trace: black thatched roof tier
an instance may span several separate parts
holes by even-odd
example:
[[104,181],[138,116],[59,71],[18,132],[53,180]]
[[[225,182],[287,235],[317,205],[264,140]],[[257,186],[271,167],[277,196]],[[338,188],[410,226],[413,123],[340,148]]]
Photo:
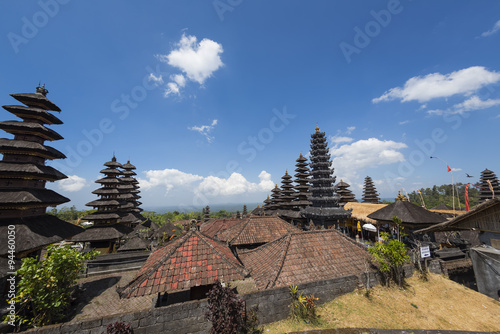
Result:
[[[8,225],[16,225],[16,254],[18,257],[20,253],[34,251],[48,245],[71,237],[85,230],[81,227],[65,222],[55,216],[47,215],[17,218],[8,218],[0,219],[0,236],[8,236]],[[7,242],[0,242],[0,255],[7,255],[8,247]]]
[[99,207],[119,206],[122,205],[123,202],[119,200],[115,199],[99,199],[90,202],[86,204],[86,206]]
[[30,107],[37,107],[46,110],[56,111],[60,112],[62,110],[52,102],[45,96],[39,93],[22,93],[20,94],[9,94],[14,98],[20,102]]
[[130,170],[124,170],[123,169],[122,174],[128,176],[133,176],[137,175],[136,173]]
[[105,177],[95,181],[95,183],[104,184],[119,184],[120,182],[117,178],[113,177]]
[[13,121],[2,121],[0,124],[0,129],[12,134],[28,134],[37,136],[50,141],[59,140],[64,138],[56,132],[40,124],[31,122]]
[[99,226],[93,226],[88,228],[83,232],[74,236],[70,241],[81,242],[100,241],[111,240],[115,240],[120,238],[132,232],[133,229],[127,226],[120,224],[111,224],[113,225]]
[[119,170],[114,168],[108,168],[101,170],[100,173],[107,175],[122,175],[122,171]]
[[130,212],[120,219],[120,222],[123,223],[139,224],[147,220],[146,219],[146,218],[142,216],[139,212]]
[[49,146],[29,141],[16,140],[12,139],[0,138],[0,153],[21,154],[38,156],[43,158],[52,160],[57,159],[63,159],[67,157],[64,154],[57,150]]
[[98,211],[81,217],[82,220],[89,220],[94,221],[105,220],[109,220],[118,219],[123,216],[122,215],[121,213],[115,212],[100,212]]
[[92,190],[92,194],[103,195],[121,194],[122,194],[122,190],[121,192],[120,190],[115,188],[111,188],[107,187],[108,188],[100,188],[93,191]]
[[302,216],[306,218],[317,219],[319,220],[324,219],[346,219],[351,216],[351,212],[343,209],[342,207],[313,207],[311,206],[306,208],[302,212]]
[[122,165],[118,162],[117,161],[115,156],[113,156],[112,160],[108,162],[104,163],[104,166],[113,168],[122,167]]
[[147,250],[149,247],[149,242],[139,237],[134,237],[129,240],[122,246],[118,249],[118,252],[128,251]]
[[14,162],[0,161],[0,177],[19,178],[19,177],[53,181],[60,180],[68,177],[55,169],[49,166],[44,165],[40,165],[33,163],[20,163]]
[[6,188],[4,189],[0,189],[0,207],[18,209],[25,208],[42,207],[53,206],[68,202],[71,200],[51,190],[42,188],[38,189]]
[[382,208],[368,215],[367,217],[373,219],[380,221],[391,222],[393,217],[396,216],[400,218],[404,224],[425,226],[440,223],[446,221],[446,218],[421,207],[413,204],[407,201],[402,201],[398,200],[393,203]]
[[20,106],[14,105],[7,105],[2,107],[3,108],[20,118],[25,119],[36,119],[46,124],[64,124],[61,120],[55,116],[42,109],[31,107]]
[[127,163],[122,165],[122,168],[129,170],[136,169],[136,167],[129,162],[131,161],[127,161]]

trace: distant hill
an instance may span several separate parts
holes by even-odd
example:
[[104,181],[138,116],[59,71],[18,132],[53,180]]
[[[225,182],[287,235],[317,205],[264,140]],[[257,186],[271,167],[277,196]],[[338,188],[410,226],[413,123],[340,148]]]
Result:
[[[246,204],[249,212],[251,211],[259,205],[263,203],[229,203],[227,204],[214,204],[210,205],[210,212],[216,212],[221,210],[225,210],[229,212],[236,212],[238,209],[241,213],[243,210],[243,205]],[[174,206],[152,207],[147,207],[143,206],[144,211],[153,211],[159,214],[164,214],[162,213],[177,211],[182,213],[187,212],[195,211],[196,212],[201,212],[202,207],[196,208],[188,206]]]

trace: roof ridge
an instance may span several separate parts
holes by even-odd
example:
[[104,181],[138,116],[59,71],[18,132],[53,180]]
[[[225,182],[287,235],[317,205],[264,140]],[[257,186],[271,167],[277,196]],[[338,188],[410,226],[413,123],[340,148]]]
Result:
[[[200,239],[207,245],[215,252],[220,256],[222,260],[223,260],[232,266],[237,266],[241,268],[235,268],[237,271],[241,273],[244,277],[248,275],[249,273],[247,269],[243,266],[238,263],[230,263],[226,257],[228,257],[224,254],[220,254],[220,251],[212,244],[203,238],[207,238],[215,242],[218,242],[204,235],[200,232],[199,231],[195,231],[198,236],[199,234]],[[237,269],[239,269],[244,269],[241,271]],[[227,249],[231,252],[229,248]]]
[[[287,242],[285,251],[283,252],[282,253],[281,266],[280,264],[278,272],[277,274],[272,282],[272,286],[274,286],[277,280],[280,275],[283,268],[286,256],[287,253],[291,242],[291,238],[292,234],[290,233],[282,237],[284,238],[288,237],[288,242]],[[267,286],[266,287],[267,289]]]
[[[246,222],[242,223],[241,226],[242,226],[239,232],[235,237],[230,240],[227,241],[227,243],[229,243],[239,237],[245,228],[249,223],[250,222],[250,218],[245,218]],[[234,225],[237,226],[239,225]]]

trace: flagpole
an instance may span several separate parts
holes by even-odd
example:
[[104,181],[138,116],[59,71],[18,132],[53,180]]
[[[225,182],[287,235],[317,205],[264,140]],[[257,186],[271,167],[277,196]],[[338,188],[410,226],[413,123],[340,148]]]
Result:
[[[453,215],[456,216],[455,211],[455,206],[454,197],[455,187],[453,175],[453,170],[450,168],[448,163],[442,159],[438,157],[433,156],[429,157],[432,159],[433,158],[438,159],[445,163],[447,165],[448,171],[449,172],[451,172],[452,180],[452,199]],[[458,197],[458,193],[457,191],[457,195]]]

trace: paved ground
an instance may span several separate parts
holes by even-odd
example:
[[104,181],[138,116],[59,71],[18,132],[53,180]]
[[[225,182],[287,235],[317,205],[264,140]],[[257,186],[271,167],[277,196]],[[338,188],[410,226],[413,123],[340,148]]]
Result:
[[146,310],[151,308],[153,296],[136,297],[128,299],[120,299],[116,289],[117,286],[123,286],[132,280],[137,270],[123,272],[89,277],[79,280],[78,283],[82,285],[86,292],[78,299],[82,301],[76,306],[76,314],[70,322],[78,321],[86,319],[99,318],[116,314]]

